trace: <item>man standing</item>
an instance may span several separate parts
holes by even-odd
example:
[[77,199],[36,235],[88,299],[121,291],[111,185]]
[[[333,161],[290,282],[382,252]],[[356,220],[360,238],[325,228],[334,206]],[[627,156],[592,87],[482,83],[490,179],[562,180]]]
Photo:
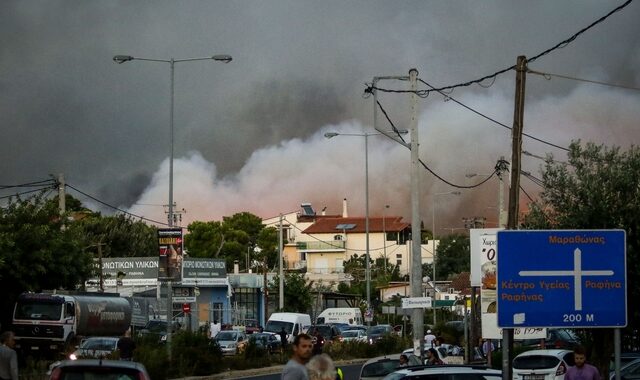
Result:
[[215,337],[221,330],[221,324],[218,323],[217,319],[214,319],[213,323],[211,323],[210,328],[210,337],[211,339],[215,339]]
[[433,332],[429,329],[424,337],[425,343],[425,349],[427,349],[433,347],[434,347],[434,342],[436,338],[436,336],[432,333]]
[[574,358],[575,366],[569,368],[565,375],[565,380],[601,380],[600,374],[596,367],[592,365],[586,363],[586,349],[582,346],[576,346],[574,349]]
[[286,348],[287,342],[287,334],[284,328],[283,326],[278,334],[280,337],[283,353]]
[[10,331],[6,331],[0,335],[0,379],[7,380],[18,380],[18,370],[17,355],[13,348],[15,344],[14,333]]
[[312,338],[308,335],[303,333],[295,336],[292,346],[292,356],[285,366],[282,373],[281,380],[310,380],[305,365],[308,362],[312,355]]
[[133,353],[136,347],[135,341],[131,338],[131,332],[129,328],[125,333],[125,335],[118,340],[117,344],[117,348],[119,352],[120,360],[127,361],[131,361],[133,358]]

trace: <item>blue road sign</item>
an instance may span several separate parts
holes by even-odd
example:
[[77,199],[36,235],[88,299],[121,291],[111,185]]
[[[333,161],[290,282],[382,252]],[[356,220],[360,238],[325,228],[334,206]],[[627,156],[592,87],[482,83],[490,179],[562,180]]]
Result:
[[624,230],[552,230],[544,231],[510,230],[498,232],[497,287],[497,302],[498,326],[504,328],[529,327],[624,327],[627,323],[626,290],[626,235]]

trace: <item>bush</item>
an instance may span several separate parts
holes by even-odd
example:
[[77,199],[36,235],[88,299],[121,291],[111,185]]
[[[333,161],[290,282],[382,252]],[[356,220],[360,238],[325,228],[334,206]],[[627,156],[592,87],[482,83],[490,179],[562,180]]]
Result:
[[179,377],[192,376],[201,376],[219,372],[222,370],[223,365],[222,358],[222,354],[218,345],[211,341],[206,335],[186,331],[182,331],[174,334],[171,346],[172,350],[172,362],[174,370],[174,375]]

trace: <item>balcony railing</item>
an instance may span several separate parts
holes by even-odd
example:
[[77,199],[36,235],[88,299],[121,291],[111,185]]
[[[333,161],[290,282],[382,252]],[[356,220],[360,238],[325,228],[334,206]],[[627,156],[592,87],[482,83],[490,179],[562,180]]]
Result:
[[307,251],[336,250],[345,250],[345,241],[339,240],[335,240],[329,242],[319,241],[297,242],[297,249]]

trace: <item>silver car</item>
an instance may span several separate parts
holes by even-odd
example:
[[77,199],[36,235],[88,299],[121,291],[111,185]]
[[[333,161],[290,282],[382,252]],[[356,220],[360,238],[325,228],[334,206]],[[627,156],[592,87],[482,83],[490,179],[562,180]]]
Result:
[[222,330],[215,336],[215,340],[221,348],[223,355],[234,355],[243,352],[245,347],[247,343],[247,339],[246,334],[240,331],[230,330]]
[[[365,362],[361,369],[359,380],[378,380],[382,379],[387,375],[401,368],[399,361],[401,354],[392,354],[373,358]],[[406,354],[409,360],[408,365],[413,366],[421,364],[420,358],[412,354]]]

